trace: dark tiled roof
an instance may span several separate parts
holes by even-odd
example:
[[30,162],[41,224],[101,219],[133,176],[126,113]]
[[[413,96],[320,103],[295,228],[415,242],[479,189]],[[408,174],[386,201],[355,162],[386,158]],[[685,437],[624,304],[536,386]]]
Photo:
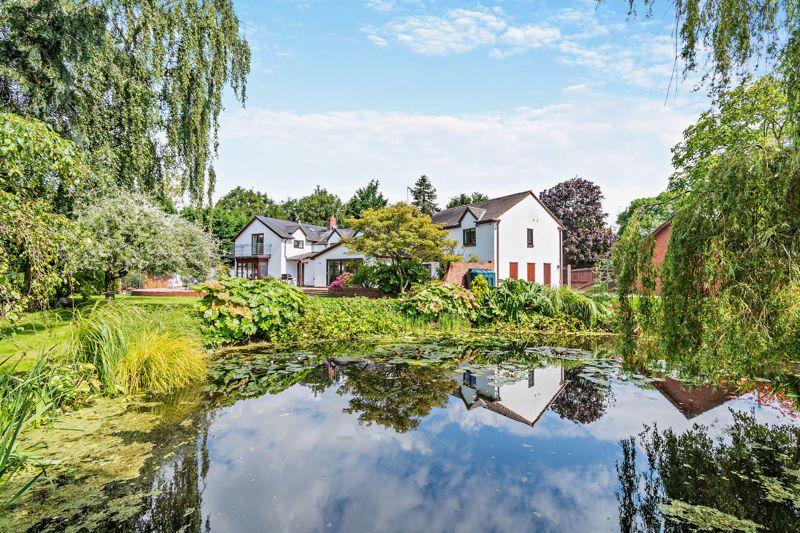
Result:
[[446,228],[457,227],[467,211],[470,211],[479,224],[496,220],[503,214],[515,205],[530,195],[539,200],[531,190],[521,192],[468,205],[447,209],[434,214],[432,217],[433,222],[441,225]]
[[[291,239],[298,228],[301,228],[309,241],[320,244],[326,244],[334,232],[325,227],[291,221],[260,216],[255,217],[283,239]],[[337,228],[336,231],[344,238],[348,238],[354,234],[354,231],[348,228]]]

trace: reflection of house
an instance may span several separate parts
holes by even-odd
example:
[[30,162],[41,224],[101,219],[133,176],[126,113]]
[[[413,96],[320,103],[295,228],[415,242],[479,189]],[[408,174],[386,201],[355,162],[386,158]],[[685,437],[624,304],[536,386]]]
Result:
[[671,378],[660,381],[654,382],[655,388],[661,392],[687,419],[691,419],[703,413],[723,404],[731,397],[733,390],[725,387],[718,388],[712,385],[707,385],[694,389],[687,389],[681,382]]
[[507,384],[495,384],[493,371],[474,373],[468,370],[463,372],[460,387],[454,392],[454,396],[461,398],[468,410],[482,407],[523,424],[533,426],[556,398],[560,395],[566,384],[563,367],[554,365],[548,367],[529,370],[527,379]]

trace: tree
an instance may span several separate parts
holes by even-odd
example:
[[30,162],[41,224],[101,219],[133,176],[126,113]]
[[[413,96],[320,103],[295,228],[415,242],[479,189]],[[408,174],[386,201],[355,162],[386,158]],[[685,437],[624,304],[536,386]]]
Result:
[[384,207],[388,204],[388,200],[379,192],[379,180],[372,180],[364,187],[357,189],[355,193],[345,206],[345,216],[353,218],[359,218],[362,211],[369,209],[380,209]]
[[540,199],[567,228],[563,243],[564,261],[574,267],[591,267],[601,258],[608,256],[615,239],[614,234],[604,220],[608,215],[602,211],[603,194],[597,185],[583,178],[576,177],[560,183],[540,194]]
[[422,175],[415,183],[413,188],[409,189],[413,199],[411,204],[419,208],[421,212],[428,215],[432,215],[440,210],[436,203],[437,193],[430,180],[426,175]]
[[103,198],[94,204],[86,206],[79,212],[78,222],[85,232],[91,236],[92,241],[83,264],[84,268],[104,272],[106,293],[110,298],[115,294],[118,280],[133,271],[158,275],[175,273],[198,278],[206,276],[216,263],[217,244],[212,237],[198,226],[177,215],[168,214],[148,201],[145,197],[135,193],[120,192],[108,197]]
[[75,203],[85,196],[87,186],[96,186],[95,180],[84,163],[82,155],[72,142],[64,139],[40,121],[0,112],[0,319],[13,319],[21,309],[43,306],[62,284],[70,281],[74,272],[74,259],[78,254],[77,228],[71,219]]
[[225,86],[230,86],[238,99],[244,103],[246,78],[251,63],[247,42],[239,35],[239,23],[230,0],[192,0],[180,2],[130,0],[89,1],[73,0],[30,1],[9,0],[0,4],[0,99],[0,104],[6,109],[29,114],[53,124],[59,132],[86,150],[96,171],[110,175],[120,186],[158,196],[187,193],[193,204],[199,205],[214,192],[215,178],[212,162],[218,146],[218,122]]
[[478,203],[489,199],[488,195],[478,192],[473,192],[471,195],[469,194],[462,193],[457,196],[453,197],[448,203],[446,207],[447,209],[466,205],[470,205]]
[[618,226],[617,235],[621,235],[625,231],[626,227],[632,216],[636,213],[639,219],[641,230],[649,234],[670,218],[677,208],[678,199],[678,195],[671,191],[665,191],[654,197],[649,197],[634,199],[625,210],[619,213],[617,217],[617,224]]
[[408,288],[409,281],[403,266],[409,262],[418,263],[444,261],[450,260],[456,243],[448,238],[448,232],[432,222],[430,216],[421,212],[417,207],[401,203],[377,210],[369,209],[362,212],[362,218],[348,220],[349,225],[359,235],[347,241],[347,246],[351,250],[382,261],[387,261],[394,268],[400,283],[401,292]]
[[342,210],[343,205],[339,197],[330,193],[319,186],[316,186],[312,194],[298,199],[289,199],[281,205],[283,210],[291,220],[322,226],[326,225],[329,217],[334,216],[339,216]]
[[563,419],[567,419],[580,424],[588,424],[599,420],[614,401],[614,394],[610,384],[606,385],[588,380],[580,375],[584,370],[581,366],[565,371],[565,377],[566,385],[563,391],[552,404],[550,408]]
[[[675,34],[681,45],[679,55],[683,62],[684,74],[706,68],[702,76],[716,96],[723,95],[740,76],[755,72],[768,72],[777,75],[785,85],[791,115],[796,115],[800,107],[800,28],[797,2],[793,0],[758,0],[747,2],[710,2],[674,0],[675,12]],[[639,5],[646,9],[645,18],[652,17],[656,0],[629,0],[629,14],[636,15]]]
[[239,214],[248,219],[258,215],[280,218],[283,214],[279,205],[270,198],[267,194],[250,189],[245,189],[241,187],[236,187],[224,195],[214,206],[215,209],[229,211]]

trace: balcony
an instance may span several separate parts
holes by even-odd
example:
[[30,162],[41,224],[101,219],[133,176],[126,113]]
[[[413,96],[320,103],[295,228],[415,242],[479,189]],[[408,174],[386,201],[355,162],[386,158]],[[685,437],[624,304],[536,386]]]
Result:
[[232,250],[234,258],[247,257],[266,257],[271,255],[271,244],[248,244],[234,245]]

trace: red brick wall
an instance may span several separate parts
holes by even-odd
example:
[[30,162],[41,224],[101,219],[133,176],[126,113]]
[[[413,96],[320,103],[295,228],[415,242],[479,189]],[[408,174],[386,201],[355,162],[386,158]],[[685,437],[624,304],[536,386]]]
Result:
[[443,279],[444,282],[465,286],[465,277],[468,271],[472,268],[479,268],[483,269],[494,270],[493,263],[490,261],[485,263],[473,262],[456,262],[450,263],[448,270]]
[[[666,254],[671,233],[671,223],[668,222],[661,227],[653,236],[654,240],[653,259],[654,266],[659,267],[663,262]],[[658,276],[656,279],[656,292],[660,293],[661,280]]]

